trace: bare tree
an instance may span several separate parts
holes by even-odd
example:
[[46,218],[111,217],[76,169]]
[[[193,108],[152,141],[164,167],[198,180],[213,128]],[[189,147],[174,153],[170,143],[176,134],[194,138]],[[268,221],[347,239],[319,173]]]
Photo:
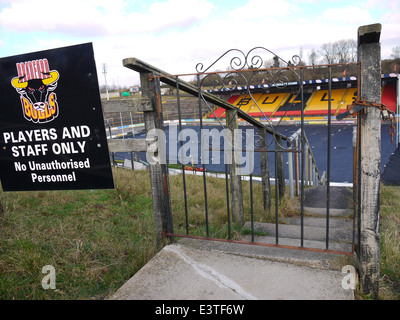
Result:
[[319,49],[319,54],[320,54],[322,58],[322,62],[326,64],[332,64],[336,63],[336,61],[335,46],[332,44],[334,43],[326,43],[322,45],[320,51]]
[[309,65],[313,66],[316,65],[317,65],[318,55],[314,48],[313,48],[310,53],[308,57],[309,59]]
[[392,52],[391,57],[396,60],[399,59],[400,59],[400,46],[395,46],[397,47],[392,48]]
[[337,63],[344,63],[355,62],[356,58],[356,51],[357,47],[356,45],[356,41],[354,40],[348,39],[350,40],[340,40],[334,43],[333,42],[334,50],[334,51],[336,55]]
[[331,43],[326,43],[321,46],[319,53],[322,57],[323,63],[329,64],[340,63],[344,63],[355,62],[357,57],[357,45],[355,40],[351,39],[341,40]]

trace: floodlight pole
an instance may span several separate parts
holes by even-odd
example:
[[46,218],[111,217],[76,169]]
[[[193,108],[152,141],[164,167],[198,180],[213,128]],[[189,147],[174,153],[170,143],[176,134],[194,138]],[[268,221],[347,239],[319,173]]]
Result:
[[107,82],[106,76],[107,72],[107,66],[104,62],[102,65],[103,70],[102,73],[104,74],[105,82],[106,92],[107,100],[109,100],[109,96]]

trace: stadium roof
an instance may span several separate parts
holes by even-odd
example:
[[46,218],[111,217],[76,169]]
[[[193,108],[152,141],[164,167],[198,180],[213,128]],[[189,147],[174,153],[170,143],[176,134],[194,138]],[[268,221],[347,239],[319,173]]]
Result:
[[[238,92],[246,90],[250,87],[250,90],[261,89],[270,89],[275,88],[279,89],[291,87],[295,87],[300,85],[300,82],[289,82],[284,85],[275,84],[275,83],[271,84],[267,84],[244,86],[238,86],[234,88],[225,88],[221,89],[205,90],[208,92],[213,93],[234,92]],[[332,83],[346,83],[354,81],[357,81],[357,77],[355,76],[348,77],[332,78]],[[311,85],[328,84],[330,80],[326,79],[318,79],[314,80],[307,80],[302,83],[305,85]],[[382,74],[380,78],[387,80],[391,80],[396,81],[394,80],[398,79],[399,74],[395,73],[388,74]]]

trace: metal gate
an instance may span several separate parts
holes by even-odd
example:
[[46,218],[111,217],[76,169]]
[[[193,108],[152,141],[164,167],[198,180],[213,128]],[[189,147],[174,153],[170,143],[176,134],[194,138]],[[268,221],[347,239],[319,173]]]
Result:
[[[332,118],[339,112],[345,112],[345,97],[350,87],[357,88],[357,78],[343,83],[342,105],[333,105],[332,88],[336,81],[333,74],[342,73],[343,69],[359,75],[359,63],[305,66],[297,55],[287,62],[265,47],[255,47],[247,53],[236,49],[229,50],[207,66],[197,64],[195,73],[172,75],[149,65],[137,59],[124,59],[124,66],[140,72],[143,97],[150,106],[146,106],[143,99],[138,110],[144,112],[147,137],[147,151],[155,162],[150,164],[153,185],[158,180],[160,191],[153,191],[153,201],[156,219],[160,220],[158,228],[163,239],[183,237],[316,251],[353,255],[355,241],[356,193],[353,187],[353,215],[349,250],[331,248],[331,142]],[[308,140],[305,118],[306,103],[320,90],[324,90],[328,110],[324,124],[326,131],[326,144],[324,150],[316,150],[320,153],[326,152],[326,169],[322,174],[318,169],[313,149]],[[326,190],[326,206],[321,209],[325,216],[325,247],[309,246],[305,233],[308,228],[305,222],[309,215],[305,210],[305,192],[322,185]],[[169,127],[165,127],[165,112],[160,89],[162,83],[171,86],[177,120],[169,120]],[[296,216],[299,225],[291,227],[297,235],[294,245],[282,241],[282,230],[286,229],[285,217],[280,214],[292,205],[290,214]],[[172,162],[180,170],[181,192],[175,190],[171,195],[168,167]],[[197,100],[197,119],[185,119],[183,106],[190,97]],[[210,164],[217,157],[223,159],[218,172],[210,172]],[[202,184],[202,196],[191,191],[191,186]],[[228,97],[240,93],[240,101],[232,104]],[[221,211],[221,203],[225,206],[224,217],[216,216],[215,210]],[[224,181],[224,185],[218,184],[218,190],[210,189],[210,185],[216,184],[215,180]],[[254,164],[259,165],[260,172],[254,175]],[[222,65],[227,71],[215,71]],[[270,241],[257,241],[267,236]],[[320,81],[315,82],[314,76],[319,75]],[[264,105],[270,105],[276,109],[267,109]],[[224,194],[216,197],[217,192]],[[263,101],[258,98],[264,95]],[[188,124],[196,125],[188,128]]]

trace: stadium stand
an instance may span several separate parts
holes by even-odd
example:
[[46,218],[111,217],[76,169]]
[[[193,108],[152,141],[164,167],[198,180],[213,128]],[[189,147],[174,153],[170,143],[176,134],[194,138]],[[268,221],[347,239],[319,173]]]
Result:
[[[329,107],[329,90],[320,90],[314,92],[309,100],[308,104],[304,112],[305,115],[327,115]],[[342,106],[343,104],[347,89],[332,89],[331,94],[331,115],[334,115],[336,112],[338,107]]]
[[347,105],[352,104],[353,102],[357,97],[357,88],[350,88],[348,89],[347,89],[343,98],[341,101],[339,101],[335,115],[341,114],[347,110]]
[[269,116],[273,115],[276,110],[284,103],[289,96],[291,94],[285,93],[267,93],[269,94],[264,94],[260,95],[256,105],[251,108],[248,113],[252,116],[255,117],[260,117]]
[[248,113],[255,107],[257,108],[256,102],[259,100],[262,94],[263,93],[254,93],[252,94],[247,94],[243,96],[234,103],[234,105],[241,109],[243,111],[247,113]]
[[[250,115],[257,118],[271,117],[278,118],[284,116],[296,121],[300,119],[301,111],[301,102],[299,96],[299,82],[290,84],[287,88],[277,90],[273,85],[256,85],[251,88],[251,95],[248,92],[248,87],[238,87],[234,105],[238,107],[241,103],[241,109]],[[329,95],[327,79],[305,80],[304,105],[304,116],[309,120],[325,120],[328,113],[328,97]],[[348,105],[352,104],[357,97],[357,77],[351,75],[350,77],[332,78],[331,105],[331,115],[336,116],[346,111]],[[398,74],[382,74],[382,95],[381,102],[385,104],[390,110],[396,111],[397,97],[396,85]],[[222,97],[225,93],[232,94],[231,92],[222,90],[216,91]],[[253,96],[255,101],[252,101],[251,96]],[[218,114],[223,114],[223,109]],[[214,118],[213,114],[208,118]]]
[[[267,85],[247,87],[238,87],[235,91],[229,90],[211,91],[220,97],[252,116],[261,120],[266,117],[271,118],[278,118],[284,116],[285,120],[300,121],[301,111],[300,91],[299,84],[294,82],[282,89]],[[308,80],[304,82],[304,115],[307,121],[325,121],[328,113],[328,79]],[[356,77],[332,78],[331,107],[331,115],[336,116],[346,111],[348,106],[357,98]],[[387,106],[390,110],[396,112],[397,98],[397,80],[398,74],[382,74],[382,95],[381,102]],[[143,123],[143,113],[139,112],[125,113],[109,113],[105,114],[106,125],[112,127]],[[197,97],[181,95],[180,103],[182,119],[199,119],[199,102]],[[163,97],[163,114],[164,120],[175,120],[179,118],[176,97],[172,95]],[[225,109],[201,102],[201,113],[205,119],[225,118]]]
[[387,85],[382,88],[383,92],[382,93],[381,102],[386,105],[386,107],[392,111],[396,112],[396,102],[397,98],[396,93],[396,86],[393,84],[389,85]]
[[[295,93],[291,93],[289,98],[283,103],[273,115],[274,117],[277,116],[297,116],[301,115],[301,109],[302,105],[300,95],[300,91]],[[308,102],[308,101],[312,94],[313,93],[303,93],[304,103],[306,107]]]
[[[207,117],[212,119],[216,117],[215,116],[218,118],[224,118],[225,116],[225,109],[220,107],[213,112],[215,113],[212,113]],[[239,95],[232,95],[228,100],[229,103],[234,104],[235,104],[236,100],[241,96]]]

